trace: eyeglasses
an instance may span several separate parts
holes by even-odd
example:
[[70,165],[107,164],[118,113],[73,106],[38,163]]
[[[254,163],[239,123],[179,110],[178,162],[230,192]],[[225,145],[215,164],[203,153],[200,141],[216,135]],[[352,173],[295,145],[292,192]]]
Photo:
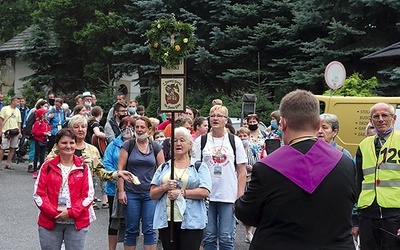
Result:
[[387,114],[383,113],[385,114],[376,114],[371,116],[373,120],[379,120],[381,117],[384,121],[385,120],[389,119],[389,117],[393,117],[393,114]]
[[210,118],[216,118],[214,117],[221,118],[226,118],[228,117],[223,115],[217,114],[219,115],[210,115]]
[[128,130],[132,131],[135,130],[131,127],[123,127],[121,130],[121,132]]

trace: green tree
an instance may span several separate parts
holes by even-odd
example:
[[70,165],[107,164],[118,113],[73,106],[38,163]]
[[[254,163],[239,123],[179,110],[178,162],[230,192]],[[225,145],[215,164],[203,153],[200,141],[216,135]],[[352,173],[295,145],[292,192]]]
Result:
[[294,9],[295,23],[291,30],[296,31],[297,46],[303,52],[303,56],[296,61],[292,63],[289,81],[299,82],[301,84],[316,93],[320,93],[327,88],[323,80],[324,69],[328,63],[334,60],[342,62],[348,72],[359,72],[367,77],[371,77],[376,75],[376,67],[374,70],[370,65],[361,63],[360,58],[365,55],[391,43],[397,42],[400,38],[400,33],[398,28],[399,16],[397,15],[400,4],[398,1],[375,1],[371,0],[367,1],[362,0],[350,1],[320,1],[312,0],[303,5],[299,5]]
[[[333,90],[333,95],[338,96],[355,96],[366,97],[377,96],[376,92],[375,94],[375,89],[377,85],[377,79],[378,78],[374,77],[367,79],[363,79],[362,75],[358,73],[353,73],[350,77],[346,78],[346,79],[342,87],[336,90]],[[331,90],[324,91],[324,95],[330,95]]]
[[[103,1],[62,0],[58,1],[46,0],[37,1],[37,6],[32,13],[33,19],[36,25],[31,37],[27,42],[26,49],[20,53],[30,65],[46,65],[45,72],[33,68],[36,74],[30,79],[33,85],[45,85],[54,91],[81,91],[85,90],[100,91],[103,87],[102,82],[110,82],[114,77],[116,73],[113,67],[114,55],[109,51],[109,47],[119,42],[123,29],[122,22],[115,13],[124,10],[123,1],[115,2],[111,0]],[[45,55],[52,54],[51,61],[41,60],[44,49]],[[46,44],[40,39],[41,34],[50,40]],[[46,81],[39,80],[44,77]]]
[[31,23],[30,10],[25,0],[2,0],[0,3],[0,44],[1,44],[9,40],[19,33],[26,29]]

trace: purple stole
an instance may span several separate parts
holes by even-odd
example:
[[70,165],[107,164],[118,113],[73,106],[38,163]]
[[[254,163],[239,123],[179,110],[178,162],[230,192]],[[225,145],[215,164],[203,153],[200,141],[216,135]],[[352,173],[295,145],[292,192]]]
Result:
[[343,153],[321,139],[319,139],[309,150],[305,155],[290,146],[284,146],[280,148],[261,160],[260,162],[282,174],[298,186],[309,193],[313,193],[315,190],[324,179],[333,169],[342,157]]

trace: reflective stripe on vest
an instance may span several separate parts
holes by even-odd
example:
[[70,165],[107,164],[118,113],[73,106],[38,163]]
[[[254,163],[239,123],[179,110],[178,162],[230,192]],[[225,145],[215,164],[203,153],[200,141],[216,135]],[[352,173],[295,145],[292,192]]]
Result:
[[[400,181],[392,181],[389,180],[385,181],[380,181],[379,187],[377,188],[384,187],[400,187]],[[375,186],[375,183],[371,184],[372,183],[363,183],[362,186],[362,190],[373,190]]]
[[[364,179],[362,183],[362,189],[359,198],[358,204],[360,208],[365,208],[371,205],[375,198],[375,196],[379,206],[387,208],[400,208],[400,131],[394,131],[382,147],[377,161],[376,156],[374,142],[375,137],[369,137],[364,139],[359,145],[362,155],[362,167]],[[385,157],[385,162],[382,161]]]

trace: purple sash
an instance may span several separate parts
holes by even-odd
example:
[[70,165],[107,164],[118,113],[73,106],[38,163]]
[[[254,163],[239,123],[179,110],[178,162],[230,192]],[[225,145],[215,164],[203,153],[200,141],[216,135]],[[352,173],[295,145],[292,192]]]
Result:
[[262,163],[277,171],[289,179],[294,183],[309,193],[313,193],[326,176],[330,173],[344,154],[321,139],[319,139],[310,149],[305,155],[290,146],[284,146],[280,148],[260,161]]

